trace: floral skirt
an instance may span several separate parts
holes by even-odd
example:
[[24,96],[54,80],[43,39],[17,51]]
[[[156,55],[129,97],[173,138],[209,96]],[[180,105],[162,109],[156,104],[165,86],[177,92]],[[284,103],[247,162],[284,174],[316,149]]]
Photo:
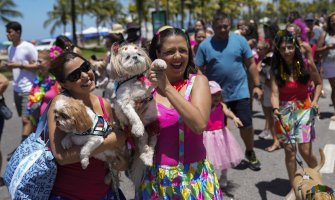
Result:
[[222,195],[216,175],[212,165],[206,160],[202,160],[194,163],[175,166],[157,165],[153,167],[147,168],[144,180],[140,187],[140,199],[162,199],[166,200],[171,199],[175,200],[180,199],[204,199],[219,200],[223,199]]
[[280,102],[280,110],[282,122],[282,125],[279,120],[275,120],[275,131],[278,139],[281,142],[289,144],[292,143],[307,143],[312,141],[315,139],[315,135],[314,120],[317,114],[316,108],[311,107],[311,100],[307,99],[303,101],[294,101]]

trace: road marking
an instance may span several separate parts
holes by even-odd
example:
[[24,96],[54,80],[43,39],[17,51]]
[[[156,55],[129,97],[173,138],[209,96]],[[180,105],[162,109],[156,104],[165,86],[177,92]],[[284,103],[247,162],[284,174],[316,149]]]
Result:
[[335,121],[334,120],[330,120],[329,129],[331,130],[335,130]]
[[332,173],[334,172],[335,158],[335,144],[326,144],[323,150],[325,154],[325,163],[323,167],[321,168],[320,173]]

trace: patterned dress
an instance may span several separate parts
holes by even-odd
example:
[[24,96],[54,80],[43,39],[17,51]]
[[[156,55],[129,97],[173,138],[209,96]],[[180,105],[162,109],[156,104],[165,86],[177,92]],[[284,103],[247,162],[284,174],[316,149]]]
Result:
[[[158,143],[156,147],[156,164],[152,167],[148,167],[145,174],[144,179],[140,187],[140,191],[139,198],[144,199],[222,199],[222,195],[215,172],[212,165],[205,159],[206,153],[202,140],[202,135],[197,134],[192,132],[183,122],[177,111],[173,107],[172,109],[164,107],[163,105],[157,104],[157,107],[160,113],[159,118],[161,130],[164,122],[166,130],[173,126],[177,126],[179,128],[173,130],[178,133],[174,134],[177,138],[171,138],[172,133],[168,131],[162,131],[159,136]],[[168,143],[174,140],[176,145],[171,148],[175,150],[178,145],[179,149],[177,153],[177,160],[171,158],[173,153],[167,147],[165,152],[164,149],[164,143],[159,143],[163,140]],[[185,99],[190,100],[190,93],[196,76],[192,76],[188,82],[185,94]],[[166,141],[165,137],[167,133],[171,141]],[[190,159],[191,156],[197,157],[197,161]],[[171,146],[165,144],[165,146],[172,147]]]

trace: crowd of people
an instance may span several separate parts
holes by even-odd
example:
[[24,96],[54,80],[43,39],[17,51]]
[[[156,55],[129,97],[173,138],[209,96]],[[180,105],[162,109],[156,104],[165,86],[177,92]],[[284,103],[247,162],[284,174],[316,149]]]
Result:
[[[57,126],[53,109],[58,100],[63,95],[78,99],[111,124],[117,124],[117,113],[113,112],[112,103],[115,82],[109,75],[111,71],[110,57],[124,44],[133,43],[146,50],[151,60],[162,59],[168,64],[166,70],[150,68],[147,77],[156,88],[153,95],[159,115],[157,120],[159,132],[155,153],[154,164],[147,167],[141,184],[135,191],[137,199],[199,199],[223,199],[223,191],[227,185],[227,170],[240,164],[243,159],[247,161],[249,168],[256,171],[261,170],[261,160],[254,151],[254,135],[252,107],[252,100],[260,101],[265,118],[264,130],[257,136],[261,139],[273,139],[273,143],[264,150],[272,152],[283,147],[285,154],[285,163],[291,185],[297,166],[296,159],[297,149],[309,167],[314,167],[318,164],[312,148],[312,142],[315,138],[313,118],[318,114],[318,101],[320,96],[326,95],[322,89],[322,78],[328,79],[332,90],[330,95],[334,107],[335,103],[335,70],[333,69],[335,52],[335,13],[329,14],[323,25],[311,12],[303,18],[295,11],[290,13],[287,25],[281,31],[277,22],[269,20],[262,23],[264,34],[259,33],[258,24],[253,20],[240,20],[234,32],[230,16],[221,12],[216,13],[211,22],[206,24],[203,20],[196,21],[193,33],[171,26],[163,26],[156,32],[151,40],[142,39],[139,25],[132,23],[128,24],[125,31],[120,24],[114,24],[111,33],[105,37],[106,54],[100,58],[93,56],[89,59],[83,57],[79,48],[74,45],[70,39],[64,36],[58,36],[53,47],[48,50],[37,51],[32,44],[21,39],[22,27],[18,22],[11,22],[6,25],[7,37],[12,43],[8,50],[9,60],[5,67],[12,69],[14,100],[17,112],[22,121],[22,142],[34,131],[43,112],[48,112],[48,132],[50,140],[50,148],[58,165],[56,180],[49,199],[116,199],[125,199],[121,190],[105,184],[104,179],[108,171],[103,162],[92,157],[88,168],[82,169],[80,162],[80,146],[74,146],[67,150],[63,150],[61,142],[65,134]],[[104,140],[103,144],[94,151],[93,156],[107,149],[114,150],[126,147],[129,128],[115,128]],[[113,158],[113,169],[120,171],[126,171],[132,159],[123,154]],[[240,145],[229,130],[229,118],[238,129],[244,146]],[[7,78],[0,73],[0,95],[4,92],[8,84]],[[92,94],[94,88],[100,88],[104,91],[102,97]],[[4,124],[4,119],[0,117],[0,138]],[[143,102],[137,102],[137,111],[144,107]],[[0,169],[2,162],[2,156],[0,151]],[[49,110],[44,110],[51,101]],[[335,120],[335,111],[330,120]],[[0,178],[0,187],[5,184]]]

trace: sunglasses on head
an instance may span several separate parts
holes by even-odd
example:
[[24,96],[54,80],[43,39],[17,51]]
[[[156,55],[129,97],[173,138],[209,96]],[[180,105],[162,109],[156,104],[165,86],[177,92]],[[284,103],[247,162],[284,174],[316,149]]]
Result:
[[71,81],[69,82],[74,82],[80,79],[81,77],[81,73],[84,72],[86,73],[87,72],[90,70],[91,70],[91,66],[89,62],[88,61],[84,61],[80,66],[80,67],[76,69],[68,75],[65,79],[66,80]]

